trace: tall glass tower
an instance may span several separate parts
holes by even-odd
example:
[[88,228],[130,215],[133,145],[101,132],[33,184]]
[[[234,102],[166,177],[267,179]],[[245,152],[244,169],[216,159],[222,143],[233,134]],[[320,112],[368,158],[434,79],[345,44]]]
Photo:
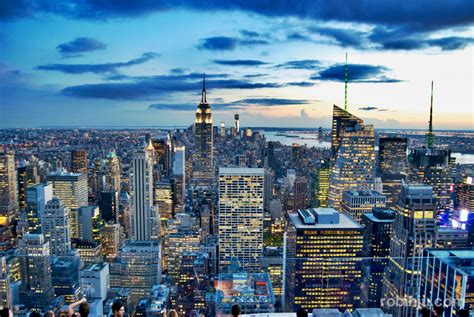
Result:
[[333,161],[331,169],[328,205],[338,210],[341,204],[343,192],[347,190],[356,189],[363,189],[367,187],[368,180],[373,177],[375,161],[374,136],[374,129],[372,125],[364,125],[362,120],[334,105],[332,139]]

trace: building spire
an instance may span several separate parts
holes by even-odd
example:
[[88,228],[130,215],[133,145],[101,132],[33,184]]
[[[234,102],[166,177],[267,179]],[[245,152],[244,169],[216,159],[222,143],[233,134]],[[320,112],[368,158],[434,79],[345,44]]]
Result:
[[345,67],[344,71],[345,71],[344,75],[345,87],[345,96],[344,105],[344,109],[347,113],[347,93],[348,75],[348,70],[347,57],[347,53],[346,51]]
[[434,135],[433,132],[433,97],[434,83],[432,80],[431,85],[431,97],[430,112],[429,125],[429,129],[427,137],[427,146],[429,149],[433,148]]
[[203,79],[202,90],[202,94],[201,103],[207,103],[206,96],[205,80],[205,74],[204,72]]

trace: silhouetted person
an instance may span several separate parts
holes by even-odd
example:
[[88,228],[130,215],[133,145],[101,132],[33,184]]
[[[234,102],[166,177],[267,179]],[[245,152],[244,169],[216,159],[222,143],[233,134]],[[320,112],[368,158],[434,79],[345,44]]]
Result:
[[29,317],[41,317],[41,314],[35,311],[34,311],[30,313]]
[[[68,308],[68,317],[88,317],[90,308],[86,298],[85,297],[80,300],[69,305]],[[79,306],[79,314],[74,311],[75,306],[76,307]]]
[[434,309],[435,316],[443,316],[443,313],[445,309],[444,308],[442,305],[436,305],[435,304]]
[[44,317],[55,317],[55,313],[51,310],[49,311],[47,311],[44,315]]
[[423,307],[420,312],[421,313],[421,317],[431,317],[431,312],[429,308]]
[[13,317],[13,314],[11,310],[7,307],[6,307],[1,310],[0,311],[0,317]]
[[296,316],[299,317],[308,317],[308,313],[306,309],[303,308],[299,308],[296,312]]
[[459,317],[469,317],[469,311],[466,309],[460,309],[458,313]]
[[234,304],[231,309],[231,313],[233,317],[239,316],[241,312],[240,306],[238,304]]
[[176,310],[172,309],[171,309],[168,314],[168,317],[179,317],[179,316]]
[[112,313],[113,317],[121,317],[123,316],[125,312],[125,308],[123,302],[119,300],[118,300],[114,302],[112,306]]

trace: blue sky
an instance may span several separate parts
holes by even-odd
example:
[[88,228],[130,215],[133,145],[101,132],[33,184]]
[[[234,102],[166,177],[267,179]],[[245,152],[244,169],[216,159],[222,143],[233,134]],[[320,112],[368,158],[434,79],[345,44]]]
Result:
[[212,105],[215,125],[222,121],[230,124],[234,113],[239,112],[243,126],[275,126],[330,127],[332,104],[342,105],[344,101],[344,59],[348,52],[349,110],[377,127],[425,128],[428,117],[431,79],[435,81],[434,116],[436,129],[473,129],[473,41],[474,3],[470,1],[384,1],[382,7],[378,1],[205,1],[95,1],[89,0],[75,1],[5,0],[0,3],[0,127],[69,126],[85,126],[188,125],[193,122],[195,105],[199,102],[202,73],[207,75],[208,100]]

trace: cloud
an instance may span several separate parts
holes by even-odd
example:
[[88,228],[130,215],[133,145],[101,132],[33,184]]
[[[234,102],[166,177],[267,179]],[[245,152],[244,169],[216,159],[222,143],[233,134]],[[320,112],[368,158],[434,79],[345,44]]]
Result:
[[304,87],[310,87],[315,85],[316,84],[312,82],[302,81],[300,82],[290,82],[286,83],[287,86],[291,86]]
[[311,30],[319,34],[333,39],[342,47],[347,47],[362,48],[364,40],[365,35],[363,32],[359,32],[352,29],[346,29],[326,27],[312,27]]
[[57,71],[70,74],[74,74],[95,73],[95,74],[112,73],[116,72],[118,68],[128,67],[141,64],[153,59],[159,56],[159,54],[151,52],[148,52],[139,57],[126,62],[107,63],[101,64],[52,64],[40,65],[34,68],[40,70]]
[[232,66],[258,66],[267,64],[268,63],[258,60],[213,60],[213,63],[221,65]]
[[296,3],[292,1],[269,1],[265,2],[236,0],[222,1],[181,0],[174,5],[170,2],[165,0],[147,1],[110,1],[84,0],[79,2],[71,0],[59,0],[52,2],[40,0],[18,0],[2,3],[0,17],[4,19],[30,16],[37,12],[46,12],[79,19],[104,20],[120,17],[135,17],[148,15],[154,12],[165,11],[181,8],[204,11],[226,10],[230,11],[237,10],[250,12],[269,17],[293,17],[318,21],[332,21],[394,26],[399,25],[408,25],[423,30],[438,30],[463,25],[471,24],[474,20],[474,2],[462,0],[442,1],[421,0],[408,2],[401,5],[398,0],[385,0],[382,6],[378,0],[333,2],[335,1],[326,1],[301,0]]
[[261,35],[257,32],[243,29],[241,31],[240,29],[240,33],[244,36],[247,37],[258,37]]
[[444,51],[449,51],[453,50],[462,49],[473,43],[474,43],[474,39],[473,38],[469,38],[452,36],[453,37],[447,37],[435,39],[428,40],[428,44],[431,46],[437,46],[443,50]]
[[308,60],[298,60],[288,61],[284,63],[279,64],[275,66],[277,68],[290,69],[294,69],[313,70],[318,69],[320,66],[320,61],[316,60],[306,59]]
[[71,41],[58,45],[56,48],[60,54],[61,53],[64,57],[80,56],[80,53],[88,52],[98,50],[102,50],[106,48],[106,44],[97,40],[92,38],[83,37],[79,37]]
[[245,46],[249,47],[252,46],[269,44],[269,42],[265,40],[252,38],[246,39],[242,39],[234,37],[222,36],[211,37],[205,38],[201,40],[197,47],[202,50],[223,51],[228,51],[235,50],[239,46]]
[[377,26],[372,31],[368,38],[375,44],[379,46],[379,48],[393,50],[415,50],[433,47],[439,48],[444,51],[463,49],[474,42],[473,38],[462,37],[454,36],[438,38],[429,38],[429,32],[421,32],[416,29],[405,27],[389,28],[381,26]]
[[242,77],[246,78],[254,78],[267,76],[269,74],[263,73],[259,73],[255,74],[247,74]]
[[389,110],[389,109],[375,107],[373,106],[368,106],[364,107],[360,107],[359,110],[366,111],[372,111],[376,110],[380,112],[390,111]]
[[[211,108],[214,110],[241,109],[242,107],[249,106],[266,106],[270,107],[273,106],[292,105],[296,105],[307,104],[310,102],[307,100],[272,98],[249,98],[247,99],[242,99],[227,103],[223,102],[219,103],[211,103]],[[156,103],[151,105],[147,108],[155,110],[187,111],[193,111],[197,108],[195,104],[168,104]],[[222,101],[222,100],[217,99],[216,100]]]
[[307,100],[295,99],[272,98],[271,98],[249,98],[240,100],[232,102],[235,104],[248,104],[257,105],[270,106],[291,105],[296,105],[307,104],[311,101]]
[[[200,91],[202,82],[202,74],[195,73],[180,75],[166,75],[135,77],[130,77],[128,82],[88,84],[66,87],[60,92],[64,95],[79,98],[90,98],[116,100],[150,100],[158,97],[175,93],[186,92],[195,92]],[[229,79],[225,79],[226,74],[206,74],[206,85],[208,89],[248,89],[277,88],[283,85],[276,83],[258,83],[245,80]]]
[[[385,74],[391,70],[384,66],[361,64],[348,64],[348,81],[351,82],[378,83],[394,83],[402,81],[394,78],[390,78]],[[345,64],[335,64],[322,70],[318,73],[312,75],[310,79],[314,80],[343,82],[345,77]]]
[[295,32],[291,33],[286,36],[287,40],[305,41],[311,41],[311,38],[309,36],[301,34],[301,33],[300,33]]
[[211,37],[201,40],[201,42],[198,46],[199,49],[214,50],[235,50],[238,44],[238,39],[229,37],[222,36],[218,36],[216,37]]

